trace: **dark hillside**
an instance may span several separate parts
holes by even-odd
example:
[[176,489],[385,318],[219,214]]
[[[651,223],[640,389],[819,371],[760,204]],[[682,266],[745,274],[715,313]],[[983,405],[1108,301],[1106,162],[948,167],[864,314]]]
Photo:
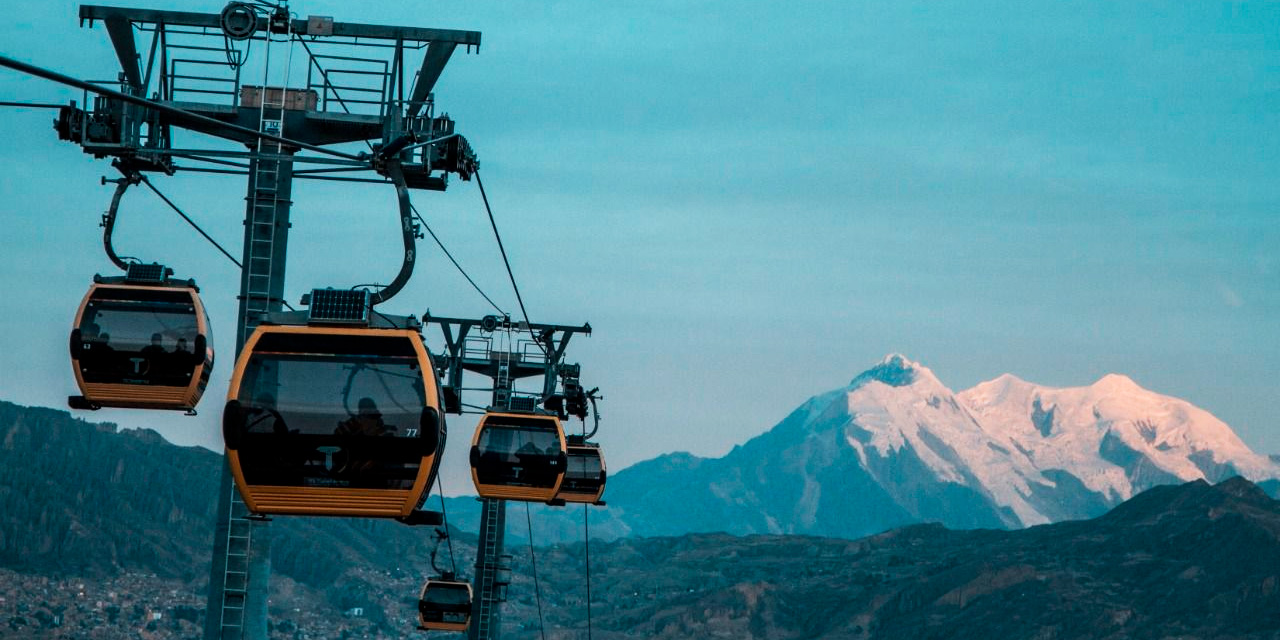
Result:
[[188,580],[208,570],[197,558],[208,555],[209,524],[214,516],[218,455],[204,449],[173,446],[151,431],[132,430],[117,434],[114,424],[93,425],[71,417],[67,412],[40,408],[27,408],[0,401],[0,566],[26,572],[56,575],[70,572],[91,577],[107,576],[125,568]]
[[[119,430],[113,423],[92,424],[59,410],[24,407],[0,401],[0,568],[38,576],[106,579],[128,572],[177,581],[201,593],[206,588],[221,456],[200,447],[177,447],[150,430]],[[319,591],[333,608],[370,604],[350,593],[366,590],[371,568],[424,577],[431,548],[430,528],[411,528],[394,522],[314,518],[284,518],[273,521],[272,574]],[[468,549],[465,536],[458,536],[459,551]]]
[[[1202,481],[1150,489],[1098,519],[1041,526],[1019,531],[952,531],[937,525],[915,525],[855,541],[783,536],[698,535],[598,543],[592,547],[596,594],[595,635],[601,638],[645,637],[666,638],[709,637],[730,631],[734,637],[763,639],[838,638],[1280,638],[1280,505],[1251,483],[1237,477],[1214,486]],[[582,546],[558,547],[538,559],[547,568],[543,590],[553,600],[552,626],[583,629],[581,569]]]

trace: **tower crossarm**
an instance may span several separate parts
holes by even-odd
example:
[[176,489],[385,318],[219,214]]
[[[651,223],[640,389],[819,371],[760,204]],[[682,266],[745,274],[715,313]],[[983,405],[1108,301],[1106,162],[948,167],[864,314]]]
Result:
[[[543,378],[543,397],[549,397],[554,391],[557,371],[571,337],[577,333],[590,335],[592,330],[589,322],[579,326],[569,325],[517,322],[495,316],[473,319],[455,318],[432,316],[429,311],[423,315],[422,323],[424,327],[439,325],[445,343],[441,371],[446,410],[453,413],[462,413],[460,395],[464,371],[470,371],[493,378],[498,375],[498,356],[506,358],[505,374],[509,380],[539,376]],[[487,352],[483,354],[468,354],[465,344],[473,328],[483,335],[498,330],[509,330],[528,334],[538,341],[541,350],[536,361],[525,361],[518,352]]]
[[[482,33],[476,31],[400,26],[379,25],[307,19],[291,19],[291,28],[294,33],[375,40],[403,41],[408,44],[421,45],[432,43],[443,43],[479,48]],[[220,14],[91,5],[80,5],[79,16],[81,22],[92,26],[95,21],[102,21],[110,27],[110,21],[123,21],[133,24],[164,24],[170,26],[221,29],[221,18]],[[257,27],[260,32],[269,29],[268,17],[260,16]]]

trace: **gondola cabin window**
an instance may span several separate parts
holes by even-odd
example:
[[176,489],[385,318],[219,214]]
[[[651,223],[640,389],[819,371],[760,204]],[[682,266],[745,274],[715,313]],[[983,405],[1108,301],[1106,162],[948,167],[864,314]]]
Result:
[[564,442],[558,428],[558,422],[554,418],[492,414],[485,417],[476,443],[474,469],[477,482],[484,485],[498,485],[512,487],[551,487],[557,485],[563,472]]
[[189,295],[182,293],[155,292],[154,300],[138,301],[104,299],[90,299],[86,304],[79,327],[81,343],[80,370],[85,382],[146,385],[185,386],[190,383],[198,359],[203,360],[204,354],[194,355],[198,332],[196,311]]
[[575,451],[570,451],[567,461],[563,490],[582,490],[586,488],[594,489],[599,484],[602,473],[602,463],[598,453],[594,455],[588,455]]

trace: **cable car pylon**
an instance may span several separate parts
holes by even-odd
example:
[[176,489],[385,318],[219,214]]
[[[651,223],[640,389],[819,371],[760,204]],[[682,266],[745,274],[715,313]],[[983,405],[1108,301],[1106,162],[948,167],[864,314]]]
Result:
[[[537,419],[554,418],[557,425],[565,394],[557,393],[557,383],[568,372],[575,381],[579,366],[562,362],[570,340],[574,334],[591,335],[590,323],[579,326],[514,322],[508,317],[492,315],[477,319],[438,317],[427,312],[422,319],[424,326],[438,325],[444,340],[442,375],[446,411],[458,414],[465,412],[462,398],[464,372],[470,372],[489,377],[493,384],[487,415],[498,414]],[[500,636],[501,602],[505,602],[510,581],[512,556],[505,552],[506,499],[481,496],[481,517],[473,583],[473,605],[467,633],[469,640],[498,640]],[[521,394],[515,390],[515,381],[539,377],[542,381],[542,389],[532,394]],[[499,341],[498,348],[494,348],[494,334],[529,336],[519,342],[529,349],[521,349],[509,341]],[[562,430],[556,439],[562,452],[565,443]],[[525,499],[551,501],[554,492],[545,498],[531,497]],[[484,425],[483,418],[477,432],[477,440]]]

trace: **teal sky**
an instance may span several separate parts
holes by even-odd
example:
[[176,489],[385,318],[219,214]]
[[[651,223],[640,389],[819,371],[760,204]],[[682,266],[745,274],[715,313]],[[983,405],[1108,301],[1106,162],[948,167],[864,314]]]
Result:
[[[1005,372],[1054,387],[1089,384],[1107,372],[1125,373],[1147,388],[1187,399],[1226,420],[1256,451],[1280,453],[1280,330],[1280,4],[1272,2],[1133,3],[915,2],[503,2],[345,3],[293,2],[291,10],[349,21],[469,29],[484,32],[480,54],[455,55],[436,90],[438,109],[452,114],[481,157],[482,173],[533,321],[593,324],[597,334],[574,342],[570,355],[606,396],[602,439],[613,469],[671,450],[716,456],[774,424],[809,396],[842,385],[892,351],[920,360],[956,391]],[[0,213],[7,226],[0,238],[0,399],[59,407],[74,388],[65,345],[72,315],[94,272],[110,273],[97,225],[112,192],[97,182],[110,168],[55,138],[48,111],[0,110]],[[389,188],[300,181],[296,186],[288,288],[292,300],[311,287],[391,280],[400,259],[394,200]],[[220,364],[198,418],[105,409],[86,418],[155,427],[177,442],[221,448],[217,420],[232,362],[237,271],[148,192],[127,195],[116,240],[121,252],[167,263],[201,283],[213,315]],[[0,52],[87,79],[114,78],[117,66],[104,28],[79,28],[73,2],[12,2]],[[476,280],[508,310],[516,309],[475,185],[454,180],[448,194],[415,193],[415,203]],[[155,182],[222,242],[239,247],[244,179],[181,173]],[[487,305],[428,243],[412,283],[386,310],[459,316],[485,314]],[[81,96],[51,83],[0,70],[0,99],[60,102]],[[475,421],[453,420],[453,459]],[[166,7],[217,13],[220,2],[193,1]]]

